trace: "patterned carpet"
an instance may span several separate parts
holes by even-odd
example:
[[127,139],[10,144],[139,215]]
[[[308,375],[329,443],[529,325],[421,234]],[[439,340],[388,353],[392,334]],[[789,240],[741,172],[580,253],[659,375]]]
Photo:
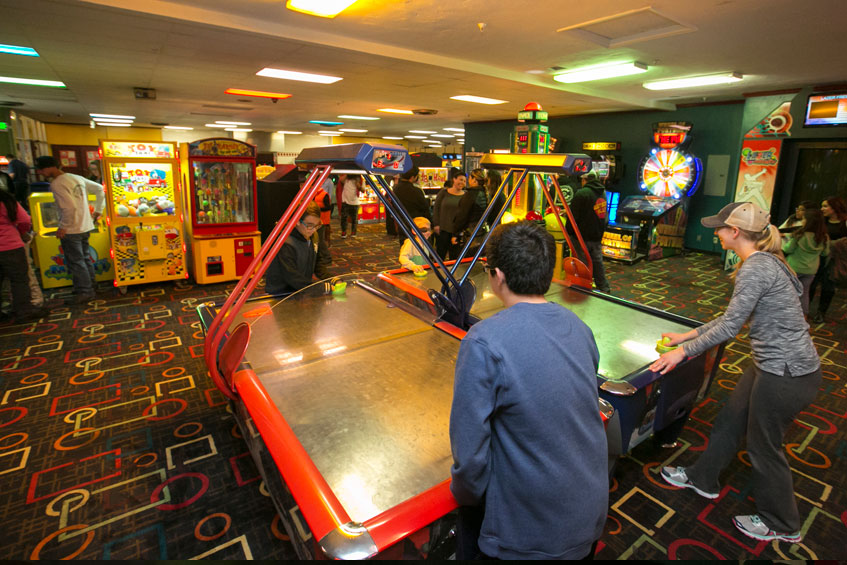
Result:
[[[45,293],[50,316],[36,324],[0,326],[0,517],[4,526],[3,559],[291,559],[295,556],[226,403],[208,378],[202,359],[202,333],[193,309],[199,302],[222,299],[233,285],[191,286],[182,290],[168,283],[130,287],[126,296],[106,288],[90,305],[63,306],[67,288]],[[703,449],[712,422],[750,356],[744,334],[729,345],[717,380],[681,434],[681,447],[662,451],[645,442],[619,463],[611,490],[609,519],[596,556],[605,559],[847,559],[847,439],[843,426],[847,417],[845,301],[842,289],[830,310],[833,320],[811,330],[826,367],[819,397],[793,422],[786,439],[786,452],[794,473],[796,496],[804,520],[802,544],[756,542],[739,534],[731,524],[731,515],[752,512],[749,463],[743,450],[726,472],[721,498],[710,502],[692,493],[670,490],[656,475],[662,464],[690,464]],[[607,262],[613,294],[700,320],[710,319],[726,305],[732,287],[716,256],[694,254],[630,266]],[[356,238],[333,238],[334,272],[377,271],[397,266],[398,242],[386,236],[383,225],[362,225]]]

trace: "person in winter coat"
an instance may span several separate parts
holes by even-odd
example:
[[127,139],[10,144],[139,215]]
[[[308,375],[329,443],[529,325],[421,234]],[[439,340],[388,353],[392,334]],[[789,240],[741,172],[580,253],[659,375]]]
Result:
[[312,237],[317,229],[321,226],[321,213],[319,205],[313,201],[308,204],[303,215],[273,260],[266,273],[266,291],[270,294],[282,294],[297,291],[311,284],[315,272],[317,256],[317,243],[312,241]]
[[[605,198],[605,187],[599,179],[596,171],[592,170],[581,177],[582,187],[574,195],[570,205],[576,225],[584,241],[592,262],[594,283],[598,290],[605,293],[610,292],[610,286],[605,275],[601,242],[606,225],[607,211],[607,204]],[[578,240],[574,240],[575,254],[578,258],[585,262]],[[570,235],[575,235],[572,226],[568,224],[567,228]]]
[[752,468],[752,496],[758,513],[733,517],[734,526],[747,536],[761,541],[778,540],[800,543],[802,523],[795,497],[791,471],[782,446],[786,430],[798,413],[815,399],[821,382],[820,360],[812,340],[800,303],[802,285],[786,262],[780,249],[781,237],[777,228],[769,223],[770,215],[752,202],[736,202],[725,206],[717,215],[701,219],[703,227],[714,228],[723,248],[734,251],[741,260],[734,273],[735,290],[724,314],[689,332],[663,334],[670,346],[683,344],[664,354],[649,367],[664,375],[689,356],[695,356],[737,335],[749,319],[749,338],[753,361],[740,376],[731,395],[716,418],[705,450],[692,466],[664,467],[660,475],[671,485],[692,490],[703,497],[714,500],[721,495],[720,473],[736,457],[741,438],[746,436],[746,447]]
[[803,293],[801,297],[801,304],[804,315],[808,315],[809,307],[809,290],[822,258],[829,254],[829,239],[822,214],[819,209],[810,208],[804,211],[804,221],[797,230],[784,239],[782,249],[786,256],[788,264],[794,271],[803,286]]

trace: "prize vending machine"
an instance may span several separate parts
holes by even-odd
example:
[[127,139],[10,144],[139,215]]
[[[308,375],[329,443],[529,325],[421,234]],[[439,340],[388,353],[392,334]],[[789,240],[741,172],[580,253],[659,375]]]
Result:
[[[59,211],[52,192],[34,192],[28,198],[34,233],[33,244],[34,262],[40,274],[42,286],[46,289],[72,285],[71,275],[66,265],[60,240],[55,236],[58,229]],[[109,254],[110,246],[109,232],[105,215],[95,222],[95,231],[90,233],[88,255],[94,266],[97,281],[113,280],[114,276],[113,264]],[[89,195],[89,207],[92,211],[96,199],[94,195]]]
[[191,273],[198,284],[207,284],[238,279],[246,272],[261,244],[257,216],[256,147],[238,140],[227,138],[209,138],[181,145],[187,216],[186,223],[189,238]]
[[115,284],[123,293],[128,285],[187,278],[181,197],[178,185],[179,165],[175,142],[146,142],[101,140],[104,179],[107,189],[107,209],[111,238],[111,254],[115,268]]

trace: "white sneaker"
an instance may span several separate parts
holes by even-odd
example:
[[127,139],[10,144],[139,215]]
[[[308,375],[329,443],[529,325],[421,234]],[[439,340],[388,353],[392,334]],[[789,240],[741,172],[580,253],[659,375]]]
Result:
[[685,467],[664,467],[661,473],[663,479],[670,484],[679,488],[688,488],[693,490],[699,495],[709,499],[715,499],[719,497],[719,493],[709,493],[698,488],[689,480],[685,471]]
[[799,531],[792,534],[786,533],[779,533],[772,530],[765,524],[758,515],[746,515],[744,516],[734,516],[733,522],[737,529],[749,537],[759,540],[769,541],[770,540],[780,540],[792,543],[800,543],[803,537]]

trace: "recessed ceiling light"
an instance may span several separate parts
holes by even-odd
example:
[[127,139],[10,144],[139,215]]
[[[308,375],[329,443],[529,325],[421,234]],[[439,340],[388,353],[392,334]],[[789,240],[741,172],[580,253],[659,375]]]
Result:
[[291,10],[320,17],[333,18],[354,3],[357,0],[287,0],[286,7]]
[[283,130],[279,130],[275,133],[281,134],[285,134],[296,135],[301,134],[304,132],[298,131]]
[[411,135],[410,135],[403,136],[407,139],[411,139],[420,140],[427,138],[424,136]]
[[381,109],[376,110],[381,112],[398,114],[413,115],[413,112],[410,110],[397,109],[387,108],[381,108]]
[[177,126],[164,126],[164,129],[177,130],[193,130],[193,128],[191,127]]
[[371,117],[352,115],[340,115],[337,117],[342,118],[348,119],[363,120],[378,120],[381,118],[377,117]]
[[224,128],[224,131],[239,132],[250,132],[254,131],[252,129],[236,128]]
[[273,92],[250,90],[229,88],[224,91],[228,94],[235,95],[258,97],[269,98],[275,100],[288,98],[292,96],[291,94]]
[[318,124],[316,125],[333,126],[342,125],[345,123],[343,122],[330,121],[318,120],[310,120],[309,123]]
[[743,75],[736,73],[723,73],[717,74],[666,80],[643,83],[642,87],[652,90],[661,90],[713,85],[737,82],[743,79]]
[[492,105],[503,104],[508,102],[508,101],[490,98],[476,96],[470,95],[461,95],[459,96],[454,96],[450,97],[451,99],[461,101],[483,104]]
[[327,84],[331,84],[336,82],[342,80],[342,77],[315,74],[271,68],[265,68],[255,73],[259,76],[316,83]]
[[445,138],[452,138],[456,137],[455,135],[451,134],[434,134],[430,137]]
[[38,57],[39,55],[33,48],[13,45],[0,44],[0,53],[13,54],[18,55],[31,56]]
[[404,139],[403,137],[395,136],[383,136],[382,139],[395,140],[400,140]]
[[134,120],[136,116],[120,115],[101,114],[97,113],[90,113],[89,115],[93,118],[110,118],[123,119]]
[[107,127],[131,127],[132,125],[133,124],[125,123],[120,123],[102,122],[98,122],[98,126],[99,125]]
[[647,65],[637,62],[620,63],[597,65],[573,70],[554,75],[553,79],[558,82],[567,83],[574,83],[625,76],[646,72],[648,69]]
[[447,127],[449,128],[441,128],[445,131],[451,131],[455,132],[464,133],[465,130],[462,128],[451,128]]
[[544,72],[546,71],[542,70],[532,69],[534,70],[530,70],[524,71],[528,74],[532,74],[537,75],[544,74]]
[[318,133],[325,134],[339,135],[343,135],[343,132],[335,130],[319,130]]
[[251,123],[247,122],[224,121],[222,121],[218,120],[214,123],[222,125],[252,125]]
[[131,123],[134,121],[130,119],[107,118],[92,118],[93,121],[100,123],[104,122],[123,123]]
[[429,134],[433,134],[437,133],[436,131],[422,130],[409,130],[409,133]]
[[344,134],[332,133],[320,133],[317,135],[322,136],[337,136],[342,135]]
[[365,129],[357,129],[343,128],[339,128],[338,132],[339,131],[343,132],[358,133],[365,133],[369,130]]
[[63,82],[57,81],[12,77],[0,76],[0,83],[4,83],[28,85],[62,88],[66,88],[66,86]]

